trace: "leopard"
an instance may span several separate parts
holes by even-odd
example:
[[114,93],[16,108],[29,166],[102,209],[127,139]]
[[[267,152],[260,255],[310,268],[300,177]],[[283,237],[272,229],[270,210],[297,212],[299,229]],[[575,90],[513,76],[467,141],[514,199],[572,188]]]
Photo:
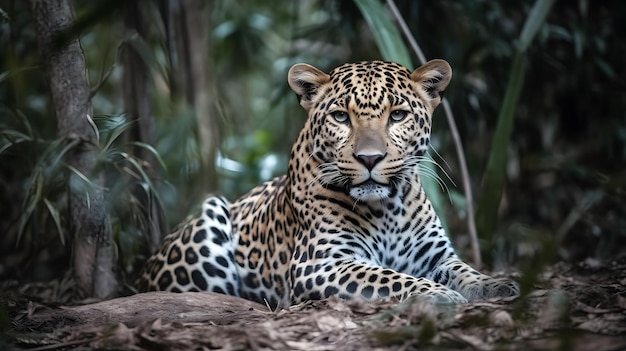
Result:
[[307,301],[337,297],[341,299],[372,301],[391,299],[399,301],[415,298],[434,303],[458,304],[487,299],[519,296],[519,284],[507,278],[495,278],[477,271],[458,256],[422,185],[421,163],[429,154],[433,111],[441,103],[452,76],[452,69],[447,61],[435,58],[412,71],[397,63],[377,60],[343,64],[327,73],[307,63],[294,64],[288,72],[288,83],[308,116],[291,150],[286,174],[259,185],[232,203],[220,196],[209,196],[202,203],[199,215],[190,217],[164,238],[157,252],[147,260],[137,283],[138,291],[213,292],[236,296],[261,303],[272,308],[284,308]]

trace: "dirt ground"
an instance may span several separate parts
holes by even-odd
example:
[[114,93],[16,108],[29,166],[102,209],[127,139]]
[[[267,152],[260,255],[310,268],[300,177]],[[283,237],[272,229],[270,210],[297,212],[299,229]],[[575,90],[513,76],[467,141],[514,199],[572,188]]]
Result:
[[54,306],[21,296],[1,295],[0,302],[9,314],[10,328],[0,340],[0,349],[59,350],[215,350],[409,350],[413,349],[450,350],[626,350],[626,257],[605,262],[591,260],[575,265],[561,263],[545,268],[533,282],[522,282],[522,288],[527,291],[521,298],[441,306],[425,304],[418,301],[367,303],[334,299],[308,302],[286,310],[270,311],[264,306],[229,296],[204,293],[146,293],[95,303],[71,306]]

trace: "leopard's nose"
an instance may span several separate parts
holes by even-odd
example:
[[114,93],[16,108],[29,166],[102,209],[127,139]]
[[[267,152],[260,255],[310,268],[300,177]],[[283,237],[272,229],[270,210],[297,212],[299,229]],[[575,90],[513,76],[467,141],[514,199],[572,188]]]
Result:
[[376,165],[378,163],[387,155],[385,154],[375,153],[377,154],[356,154],[354,155],[357,160],[361,163],[366,166],[369,171],[371,171]]

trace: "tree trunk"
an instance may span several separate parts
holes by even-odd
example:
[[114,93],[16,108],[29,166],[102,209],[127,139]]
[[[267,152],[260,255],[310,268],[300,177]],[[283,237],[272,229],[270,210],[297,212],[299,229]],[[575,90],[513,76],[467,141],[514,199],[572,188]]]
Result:
[[182,0],[186,15],[187,30],[189,38],[190,56],[189,61],[193,79],[192,83],[194,98],[194,104],[202,157],[208,177],[200,177],[207,182],[207,190],[212,192],[217,190],[217,176],[215,167],[216,155],[219,145],[218,121],[215,106],[215,91],[213,81],[209,69],[211,61],[209,55],[209,23],[211,2],[200,0]]
[[[114,273],[114,248],[112,244],[110,220],[106,212],[105,192],[103,188],[104,178],[101,174],[94,174],[97,152],[94,146],[97,141],[97,130],[90,117],[92,108],[89,98],[90,92],[86,72],[84,55],[76,38],[61,42],[60,39],[72,25],[74,19],[73,10],[69,0],[30,0],[30,6],[36,30],[41,58],[49,85],[58,125],[59,138],[78,143],[66,159],[70,167],[68,174],[68,225],[73,244],[73,262],[75,278],[81,292],[87,297],[95,296],[101,298],[112,296],[117,291],[117,283]],[[89,177],[92,181],[88,184],[81,176]]]
[[[124,108],[127,118],[131,121],[137,121],[131,126],[130,137],[132,141],[137,141],[151,145],[154,141],[156,128],[151,106],[150,94],[151,90],[150,73],[146,63],[136,49],[145,39],[144,21],[139,0],[133,0],[128,4],[125,20],[126,40],[121,50],[121,59],[124,70],[123,76]],[[163,215],[160,207],[151,192],[147,194],[144,189],[139,186],[133,192],[145,204],[150,220],[150,252],[156,251],[160,242],[164,227]],[[144,148],[137,147],[132,153],[142,159],[149,166],[144,170],[150,178],[155,179],[159,177],[159,164],[155,156]]]
[[210,64],[209,49],[209,27],[210,7],[211,3],[203,0],[161,0],[161,15],[163,19],[166,34],[170,67],[170,79],[173,98],[184,97],[185,101],[193,108],[198,128],[197,136],[201,148],[202,166],[202,176],[198,178],[199,183],[194,188],[207,192],[213,192],[217,190],[217,180],[215,164],[215,156],[219,143],[218,122],[215,111],[215,93],[209,71]]

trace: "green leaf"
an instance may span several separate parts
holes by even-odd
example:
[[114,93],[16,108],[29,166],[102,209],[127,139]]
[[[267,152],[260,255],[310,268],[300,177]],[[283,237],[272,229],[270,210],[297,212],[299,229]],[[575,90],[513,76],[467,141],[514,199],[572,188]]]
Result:
[[491,150],[484,176],[483,187],[483,193],[477,208],[476,219],[477,230],[480,237],[491,242],[496,223],[498,210],[502,195],[506,171],[506,166],[509,141],[512,129],[516,108],[523,82],[523,75],[525,64],[525,60],[522,54],[517,53],[514,58],[504,99],[500,109],[498,121],[492,142]]
[[145,192],[149,199],[150,198],[154,197],[156,200],[159,207],[163,209],[163,202],[161,198],[159,193],[156,188],[153,184],[150,178],[145,172],[142,166],[131,156],[130,158],[126,153],[125,156],[126,159],[137,171],[140,176],[140,180],[146,184],[148,188],[147,190],[143,186]]
[[103,145],[103,150],[109,150],[112,146],[115,141],[131,126],[133,122],[125,122],[123,123],[118,125],[113,128],[107,135],[106,141],[104,147]]
[[525,52],[535,36],[537,32],[545,22],[547,16],[555,0],[537,0],[534,4],[523,27],[519,40],[518,50],[521,52]]
[[6,129],[8,130],[0,130],[0,136],[2,136],[10,140],[19,139],[31,140],[31,138],[27,135],[23,133],[16,130],[12,130]]
[[41,173],[41,169],[36,169],[38,170],[34,174],[22,207],[23,213],[20,217],[20,221],[19,228],[17,236],[17,243],[19,243],[21,238],[32,215],[36,208],[38,203],[42,200],[42,196],[44,184],[44,180]]
[[148,151],[153,154],[159,163],[163,170],[167,171],[167,168],[162,158],[157,150],[152,146],[148,144],[141,142],[131,142],[130,145],[133,145],[144,149]]
[[28,141],[32,141],[31,137],[25,134],[15,130],[0,130],[0,137],[5,137],[3,138],[8,139],[6,143],[0,146],[0,155],[13,146],[20,143]]
[[79,139],[65,139],[69,141],[60,151],[56,152],[56,148],[63,144],[53,144],[53,146],[47,150],[47,153],[54,154],[56,153],[56,157],[55,157],[50,164],[53,168],[57,168],[61,163],[65,155],[69,151],[81,142]]
[[[106,190],[106,188],[97,184],[93,182],[84,174],[80,171],[74,167],[70,165],[65,166],[79,178],[85,182],[88,185],[93,188],[97,188],[101,190]],[[74,188],[71,190],[75,191],[78,189]],[[87,201],[89,201],[89,196],[87,196]]]
[[58,209],[46,198],[43,199],[43,200],[56,226],[59,236],[62,245],[65,245],[65,241],[63,233],[64,233],[62,228],[60,215]]
[[376,41],[378,47],[382,56],[386,60],[396,62],[409,68],[413,66],[408,50],[397,27],[392,21],[387,10],[379,0],[353,0],[356,4],[368,25]]
[[16,114],[19,119],[22,123],[26,129],[27,133],[31,138],[31,139],[35,139],[31,124],[30,123],[28,117],[20,110],[16,110]]

